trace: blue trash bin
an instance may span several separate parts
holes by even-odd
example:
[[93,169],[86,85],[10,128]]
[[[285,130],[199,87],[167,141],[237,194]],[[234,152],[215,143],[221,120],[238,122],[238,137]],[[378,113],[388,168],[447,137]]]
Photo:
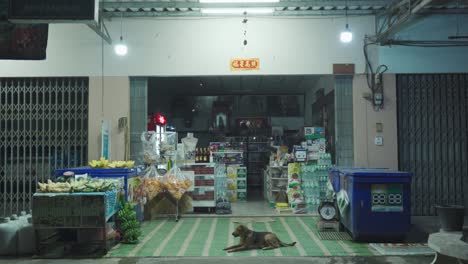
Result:
[[386,241],[390,242],[402,240],[410,230],[411,218],[410,220],[411,208],[410,200],[411,194],[411,173],[384,169],[367,169],[357,168],[353,169],[348,168],[339,170],[341,179],[340,185],[341,189],[347,193],[349,200],[349,205],[347,209],[341,217],[341,222],[348,230],[351,234],[354,240],[379,241]]
[[384,169],[388,169],[386,168],[374,168],[348,167],[344,167],[336,166],[329,169],[329,179],[333,187],[334,192],[338,193],[341,189],[340,180],[341,182],[340,175],[340,171],[349,169],[356,170],[370,170],[379,169],[377,170]]

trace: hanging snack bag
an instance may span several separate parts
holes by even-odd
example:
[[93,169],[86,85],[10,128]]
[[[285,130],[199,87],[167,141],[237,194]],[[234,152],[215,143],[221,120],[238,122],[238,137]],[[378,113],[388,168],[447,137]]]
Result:
[[185,175],[176,167],[174,167],[165,174],[163,178],[162,185],[165,191],[169,193],[174,199],[179,200],[181,199],[183,195],[192,185],[193,184],[191,180],[185,177]]
[[143,179],[143,183],[141,185],[143,189],[143,196],[146,197],[146,200],[149,201],[153,200],[159,193],[163,191],[163,183],[162,185],[163,178],[159,176],[157,177],[146,177]]

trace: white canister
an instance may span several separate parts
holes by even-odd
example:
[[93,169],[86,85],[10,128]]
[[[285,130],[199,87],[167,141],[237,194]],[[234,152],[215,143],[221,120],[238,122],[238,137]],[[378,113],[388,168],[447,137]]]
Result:
[[11,256],[17,254],[17,245],[18,229],[19,225],[18,220],[12,220],[7,217],[3,217],[5,218],[0,218],[0,256]]
[[32,216],[27,216],[26,221],[20,229],[19,228],[18,234],[18,238],[17,251],[19,255],[31,255],[35,253],[36,253],[36,236],[32,223]]

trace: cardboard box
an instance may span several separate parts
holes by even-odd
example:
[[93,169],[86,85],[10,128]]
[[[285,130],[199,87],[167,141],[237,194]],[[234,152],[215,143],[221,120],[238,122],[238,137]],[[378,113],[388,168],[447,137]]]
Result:
[[238,167],[237,170],[237,174],[239,175],[243,174],[241,175],[246,175],[247,173],[247,168],[245,167]]
[[237,193],[237,200],[240,201],[246,201],[247,199],[247,193],[246,191],[242,191],[238,190]]
[[291,163],[289,164],[288,165],[288,184],[294,183],[298,183],[300,186],[301,180],[301,167],[299,163]]
[[237,190],[237,179],[228,178],[227,181],[227,189],[230,190]]
[[237,202],[237,190],[228,190],[227,193],[228,198],[230,202]]
[[239,166],[237,165],[230,165],[228,166],[227,167],[227,177],[230,178],[236,179],[237,177],[237,170]]
[[307,137],[312,137],[321,136],[325,137],[325,129],[322,127],[304,127],[304,135],[307,139]]
[[244,179],[239,179],[238,177],[237,182],[237,189],[240,190],[246,190],[247,188],[247,181]]

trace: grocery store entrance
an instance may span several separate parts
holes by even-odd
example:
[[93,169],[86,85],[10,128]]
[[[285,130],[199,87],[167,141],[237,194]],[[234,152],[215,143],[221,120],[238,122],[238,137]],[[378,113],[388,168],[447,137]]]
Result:
[[[214,206],[217,198],[223,197],[231,202],[233,214],[246,215],[254,213],[261,214],[275,214],[274,203],[279,195],[287,193],[287,164],[294,145],[300,145],[304,138],[303,130],[304,126],[324,127],[328,143],[327,147],[334,158],[334,93],[335,77],[315,75],[279,75],[275,76],[216,76],[132,78],[131,115],[132,159],[141,161],[138,148],[142,131],[158,130],[158,125],[153,122],[155,117],[163,116],[167,121],[165,127],[167,132],[176,132],[178,140],[177,151],[179,155],[171,160],[175,164],[183,170],[194,170],[194,186],[192,194],[195,213]],[[189,150],[182,139],[196,139],[194,148]],[[180,152],[185,146],[185,155]],[[224,171],[224,175],[219,175],[219,170]],[[224,181],[215,181],[221,177]],[[188,150],[192,156],[187,157]],[[168,164],[166,159],[163,165]]]

